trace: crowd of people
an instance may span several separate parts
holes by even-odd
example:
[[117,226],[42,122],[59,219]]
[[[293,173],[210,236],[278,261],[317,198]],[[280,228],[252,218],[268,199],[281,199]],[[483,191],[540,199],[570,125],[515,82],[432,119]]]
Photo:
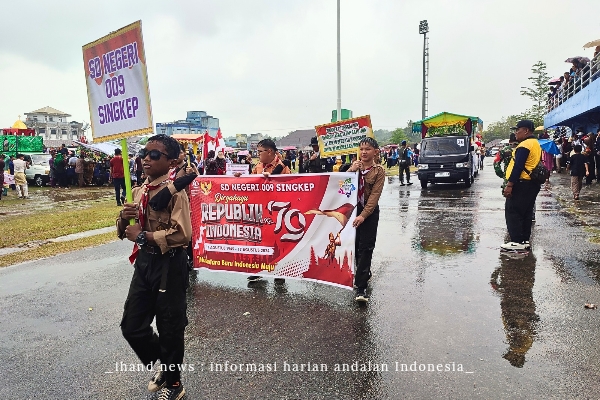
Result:
[[578,92],[600,76],[600,46],[596,46],[592,61],[585,57],[576,57],[571,59],[572,65],[568,71],[564,72],[562,76],[549,82],[551,86],[548,96],[548,111],[550,111]]

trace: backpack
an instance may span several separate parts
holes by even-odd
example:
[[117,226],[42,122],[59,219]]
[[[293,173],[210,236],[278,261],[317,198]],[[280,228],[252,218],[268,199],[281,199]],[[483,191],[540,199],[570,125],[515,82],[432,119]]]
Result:
[[532,181],[540,184],[544,184],[549,178],[550,172],[545,166],[541,160],[540,160],[536,167],[535,166],[531,172],[524,168],[525,172],[529,175]]

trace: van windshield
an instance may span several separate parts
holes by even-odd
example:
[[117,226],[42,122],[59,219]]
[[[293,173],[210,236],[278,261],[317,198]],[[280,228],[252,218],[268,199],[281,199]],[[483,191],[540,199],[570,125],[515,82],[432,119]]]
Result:
[[469,147],[468,137],[442,137],[444,138],[426,139],[422,142],[420,156],[434,156],[455,155],[466,154]]
[[32,164],[35,165],[48,165],[48,162],[51,157],[51,155],[47,154],[34,154],[32,155],[31,156]]

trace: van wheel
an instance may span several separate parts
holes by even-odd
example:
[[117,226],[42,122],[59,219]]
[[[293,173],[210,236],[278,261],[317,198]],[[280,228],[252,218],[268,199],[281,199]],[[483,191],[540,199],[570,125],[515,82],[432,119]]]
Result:
[[473,178],[469,176],[465,180],[465,186],[466,188],[470,188],[473,182]]
[[422,189],[426,189],[428,184],[428,181],[426,180],[420,180],[420,184]]
[[34,178],[34,182],[35,186],[42,187],[44,183],[42,177],[40,175],[36,175]]

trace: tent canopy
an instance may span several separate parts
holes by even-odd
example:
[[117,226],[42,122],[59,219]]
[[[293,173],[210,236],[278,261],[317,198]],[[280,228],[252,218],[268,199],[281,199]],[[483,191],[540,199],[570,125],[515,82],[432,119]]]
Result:
[[425,134],[430,128],[439,128],[460,125],[464,126],[469,120],[473,126],[477,125],[478,129],[476,130],[483,130],[483,121],[477,117],[449,113],[447,112],[443,112],[433,116],[413,123],[412,128],[412,132]]

